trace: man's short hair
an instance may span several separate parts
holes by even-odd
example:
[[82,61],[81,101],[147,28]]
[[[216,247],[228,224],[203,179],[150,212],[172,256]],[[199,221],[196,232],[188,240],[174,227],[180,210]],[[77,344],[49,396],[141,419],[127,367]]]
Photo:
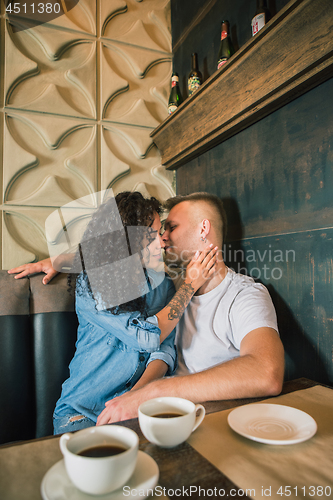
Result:
[[169,211],[174,207],[180,203],[185,201],[194,202],[198,201],[205,202],[211,206],[219,215],[221,219],[221,232],[224,243],[226,237],[227,231],[227,218],[225,210],[223,204],[222,200],[216,195],[205,192],[197,192],[187,195],[178,195],[174,197],[167,199],[163,204],[164,208]]

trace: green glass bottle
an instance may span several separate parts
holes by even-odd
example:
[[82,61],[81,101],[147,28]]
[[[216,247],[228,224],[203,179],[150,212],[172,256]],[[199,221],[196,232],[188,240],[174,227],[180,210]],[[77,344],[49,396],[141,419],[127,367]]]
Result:
[[252,33],[252,37],[253,36],[261,30],[269,20],[270,20],[271,16],[266,4],[266,0],[257,0],[257,8],[254,16],[251,22]]
[[178,73],[174,73],[172,74],[171,85],[171,90],[168,105],[168,110],[169,114],[172,114],[178,107],[183,101],[183,99],[180,91],[179,82],[179,78]]
[[191,57],[191,71],[188,77],[188,95],[190,96],[199,88],[202,83],[202,75],[198,68],[198,61],[197,54],[193,53]]
[[229,21],[225,20],[226,21],[222,21],[221,30],[221,42],[218,55],[217,69],[220,69],[234,53],[234,49],[229,32],[230,26]]

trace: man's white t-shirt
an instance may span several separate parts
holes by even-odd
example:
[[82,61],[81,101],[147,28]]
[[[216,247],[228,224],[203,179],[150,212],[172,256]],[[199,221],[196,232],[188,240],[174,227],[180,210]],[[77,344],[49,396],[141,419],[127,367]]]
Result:
[[239,356],[240,344],[244,337],[252,330],[262,327],[270,327],[278,332],[276,313],[270,296],[264,285],[255,282],[253,278],[236,273],[229,268],[227,275],[217,287],[205,294],[193,297],[177,326],[176,341],[179,359],[176,375],[185,375],[207,369]]

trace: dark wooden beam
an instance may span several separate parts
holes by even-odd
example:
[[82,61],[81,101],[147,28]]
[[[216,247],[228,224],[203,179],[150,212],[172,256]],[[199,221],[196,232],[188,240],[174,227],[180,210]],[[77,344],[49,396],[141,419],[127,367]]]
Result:
[[211,76],[192,97],[187,99],[174,114],[169,117],[150,134],[162,155],[162,163],[169,169],[175,169],[239,132],[294,99],[333,76],[333,0],[291,0],[260,32],[247,43],[218,71]]

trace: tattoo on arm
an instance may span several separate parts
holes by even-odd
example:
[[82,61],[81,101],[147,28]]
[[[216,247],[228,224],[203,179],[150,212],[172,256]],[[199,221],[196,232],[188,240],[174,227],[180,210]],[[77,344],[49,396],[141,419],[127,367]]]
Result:
[[191,299],[195,291],[191,284],[183,284],[182,286],[175,295],[169,304],[170,310],[168,314],[168,319],[171,320],[180,318],[184,312],[184,311]]

